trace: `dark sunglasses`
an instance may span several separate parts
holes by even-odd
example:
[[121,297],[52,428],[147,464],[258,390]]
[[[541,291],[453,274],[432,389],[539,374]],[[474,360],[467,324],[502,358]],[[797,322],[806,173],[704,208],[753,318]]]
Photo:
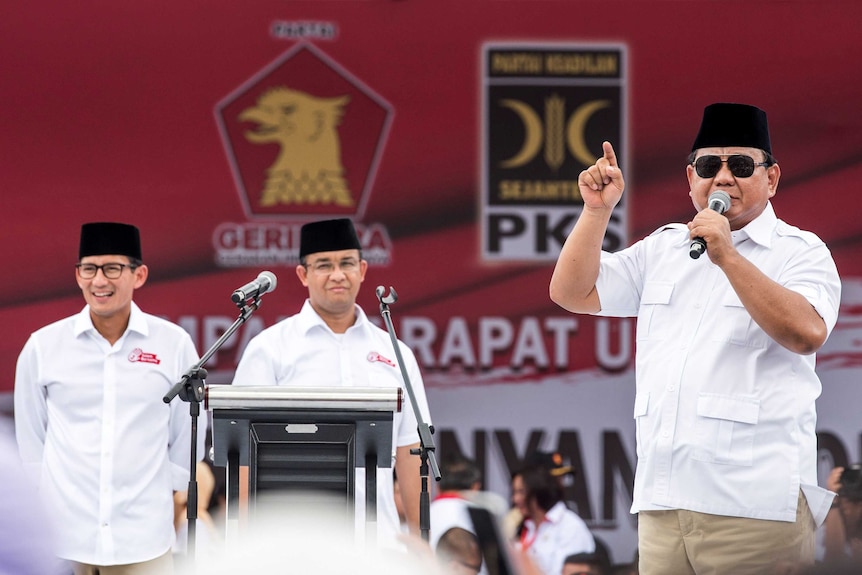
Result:
[[741,178],[747,178],[753,175],[755,168],[759,166],[768,167],[768,162],[755,162],[754,159],[746,155],[729,155],[725,161],[720,156],[714,155],[705,155],[698,158],[693,162],[697,175],[702,178],[712,178],[720,171],[722,164],[726,162],[729,169],[734,177]]

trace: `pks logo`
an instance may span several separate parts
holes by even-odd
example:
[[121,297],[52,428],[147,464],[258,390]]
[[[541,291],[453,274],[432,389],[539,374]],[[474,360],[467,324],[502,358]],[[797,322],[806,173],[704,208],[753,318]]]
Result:
[[325,216],[361,218],[388,133],[392,112],[391,105],[311,44],[303,43],[295,46],[240,87],[217,106],[216,115],[239,193],[248,217],[288,217],[311,219]]
[[[610,139],[623,162],[625,155],[625,51],[623,46],[609,45],[583,46],[571,45],[487,44],[484,51],[482,197],[483,259],[499,261],[553,261],[582,210],[583,203],[577,181],[580,172],[594,163],[602,151],[602,141]],[[603,247],[612,251],[626,244],[625,198],[614,213]]]

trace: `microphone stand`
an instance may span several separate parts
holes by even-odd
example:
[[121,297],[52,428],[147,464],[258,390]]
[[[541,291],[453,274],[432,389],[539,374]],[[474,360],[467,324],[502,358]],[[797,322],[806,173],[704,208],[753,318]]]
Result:
[[394,288],[390,286],[390,295],[384,297],[385,289],[382,285],[376,288],[376,296],[380,302],[380,311],[391,339],[394,350],[407,392],[418,426],[420,445],[419,449],[411,450],[412,455],[420,455],[420,474],[421,480],[420,503],[420,515],[419,519],[421,536],[424,541],[429,541],[430,535],[430,500],[428,480],[429,472],[429,462],[436,481],[440,481],[441,477],[435,454],[436,449],[433,438],[434,429],[424,421],[414,394],[412,386],[405,368],[400,348],[391,319],[389,304],[395,303],[398,297]]
[[191,367],[163,398],[164,403],[170,403],[172,399],[178,395],[182,401],[189,403],[191,422],[190,471],[187,502],[187,555],[190,567],[193,567],[196,551],[196,525],[198,502],[198,493],[196,476],[197,454],[198,418],[200,411],[200,404],[204,397],[206,370],[202,367],[240,326],[258,309],[262,301],[259,295],[248,301],[235,302],[240,309],[240,315],[234,322],[197,362]]

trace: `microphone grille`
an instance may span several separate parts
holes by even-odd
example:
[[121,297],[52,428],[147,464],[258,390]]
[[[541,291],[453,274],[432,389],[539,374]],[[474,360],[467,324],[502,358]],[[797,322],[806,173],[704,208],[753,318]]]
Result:
[[264,271],[259,274],[258,278],[264,278],[269,281],[269,288],[267,289],[267,293],[271,292],[275,290],[277,284],[277,280],[276,275],[269,271]]
[[731,198],[725,191],[717,190],[709,195],[708,202],[709,206],[716,211],[723,213],[729,209],[731,204]]

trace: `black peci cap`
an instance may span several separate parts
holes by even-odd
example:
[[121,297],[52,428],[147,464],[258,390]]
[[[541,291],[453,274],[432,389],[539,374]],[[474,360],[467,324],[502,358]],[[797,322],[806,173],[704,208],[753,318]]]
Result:
[[79,248],[79,259],[87,256],[104,255],[124,255],[138,260],[142,259],[140,236],[138,228],[130,224],[110,222],[95,222],[82,224]]
[[299,257],[302,258],[309,254],[330,251],[337,251],[351,249],[362,249],[352,221],[346,218],[340,218],[309,223],[302,226],[300,236],[300,250]]
[[757,107],[749,105],[732,103],[715,103],[707,106],[704,110],[701,126],[692,147],[692,151],[702,148],[713,147],[727,147],[734,146],[756,148],[772,153],[766,113]]

